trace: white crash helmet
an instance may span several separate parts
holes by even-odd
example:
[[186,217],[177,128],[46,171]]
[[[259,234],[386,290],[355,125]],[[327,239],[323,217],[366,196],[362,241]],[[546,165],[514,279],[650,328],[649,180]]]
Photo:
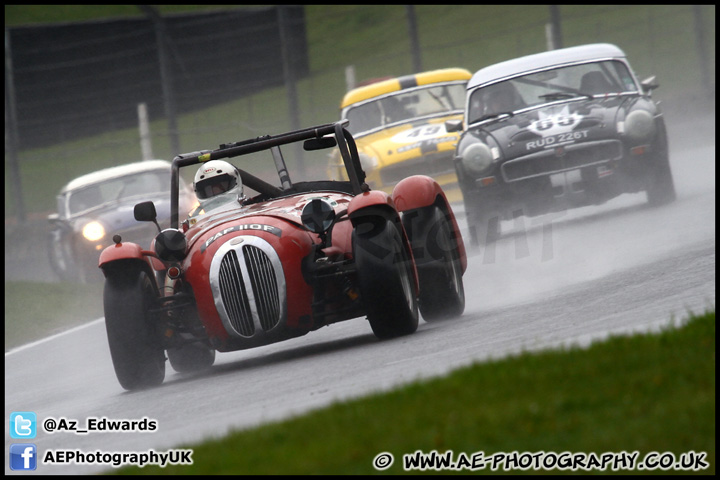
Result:
[[196,173],[193,184],[194,191],[201,205],[221,197],[228,200],[241,198],[243,194],[243,187],[241,178],[238,169],[228,162],[220,160],[211,160],[201,166]]

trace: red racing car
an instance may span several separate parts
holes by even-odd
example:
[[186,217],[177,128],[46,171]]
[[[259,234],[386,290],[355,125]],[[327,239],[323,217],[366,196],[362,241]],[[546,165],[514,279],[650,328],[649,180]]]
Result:
[[[468,264],[464,244],[454,215],[443,191],[434,179],[419,174],[398,182],[391,195],[368,188],[355,143],[344,122],[325,125],[223,145],[219,149],[178,155],[171,164],[171,227],[159,232],[148,249],[115,236],[113,245],[102,251],[98,264],[105,276],[104,303],[106,329],[115,372],[122,387],[130,391],[162,384],[164,379],[166,354],[173,369],[181,373],[211,367],[217,351],[225,352],[254,347],[297,337],[332,323],[366,316],[375,335],[382,339],[411,334],[418,328],[418,310],[426,321],[461,316],[465,302],[462,276]],[[339,147],[349,181],[319,180],[292,182],[281,146],[302,142],[306,152]],[[197,167],[194,188],[201,206],[182,222],[178,217],[180,168]],[[152,201],[135,205],[135,220],[156,222],[156,211]],[[274,181],[267,181],[247,170],[270,165]],[[237,166],[221,159],[238,157]]]

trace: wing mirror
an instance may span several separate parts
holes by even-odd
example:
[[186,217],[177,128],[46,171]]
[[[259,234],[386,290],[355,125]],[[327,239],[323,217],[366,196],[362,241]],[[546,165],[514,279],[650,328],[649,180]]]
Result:
[[161,229],[159,225],[156,220],[157,214],[155,206],[152,201],[146,201],[135,205],[134,210],[134,216],[135,220],[140,221],[151,221],[157,226],[159,233]]
[[48,215],[47,220],[52,224],[57,224],[61,223],[60,218],[58,213],[53,213]]
[[448,120],[446,121],[445,122],[445,127],[447,132],[461,132],[462,130],[462,120]]
[[657,81],[656,76],[652,76],[647,78],[641,81],[641,85],[645,93],[650,94],[652,90],[653,90],[659,87],[659,83],[657,83]]

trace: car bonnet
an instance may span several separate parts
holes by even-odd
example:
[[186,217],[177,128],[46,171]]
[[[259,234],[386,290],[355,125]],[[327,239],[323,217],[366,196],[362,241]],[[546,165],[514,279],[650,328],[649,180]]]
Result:
[[483,124],[469,129],[470,134],[479,138],[487,143],[487,136],[491,137],[500,149],[504,159],[514,158],[546,148],[588,141],[617,138],[618,134],[616,126],[618,115],[623,115],[637,98],[616,96],[603,99],[585,100],[551,105],[518,114],[508,118]]
[[364,136],[356,138],[358,150],[377,157],[380,165],[392,164],[427,153],[442,150],[453,150],[459,138],[459,133],[447,132],[444,123],[447,120],[463,118],[461,114],[415,121],[399,125]]
[[[211,234],[237,224],[248,224],[256,222],[259,217],[266,216],[281,219],[288,228],[305,229],[302,225],[301,217],[302,209],[314,198],[325,198],[333,205],[336,215],[346,210],[352,196],[335,192],[320,191],[303,194],[293,195],[214,214],[208,214],[187,231],[187,235],[190,249],[192,249],[196,242]],[[249,234],[253,230],[248,230]]]

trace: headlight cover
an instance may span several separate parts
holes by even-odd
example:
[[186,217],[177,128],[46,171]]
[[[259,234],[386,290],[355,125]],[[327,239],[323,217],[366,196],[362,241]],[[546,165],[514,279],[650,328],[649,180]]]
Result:
[[167,228],[159,233],[155,239],[155,251],[160,259],[167,262],[178,261],[182,261],[187,254],[187,238],[182,232],[177,229],[171,228]]
[[102,224],[96,221],[91,221],[84,226],[82,230],[82,234],[85,239],[89,241],[94,242],[101,240],[105,235],[105,229]]
[[645,110],[633,110],[626,116],[624,124],[624,133],[631,139],[639,141],[647,141],[651,140],[655,133],[655,122],[651,113]]
[[333,205],[330,201],[324,198],[313,198],[310,202],[306,204],[301,213],[301,220],[304,226],[309,230],[317,234],[323,234],[329,230],[335,220],[336,217]]
[[493,162],[498,156],[493,154],[492,149],[486,144],[480,141],[469,144],[460,154],[461,160],[463,165],[468,172],[477,175],[479,175],[486,171],[493,163]]

